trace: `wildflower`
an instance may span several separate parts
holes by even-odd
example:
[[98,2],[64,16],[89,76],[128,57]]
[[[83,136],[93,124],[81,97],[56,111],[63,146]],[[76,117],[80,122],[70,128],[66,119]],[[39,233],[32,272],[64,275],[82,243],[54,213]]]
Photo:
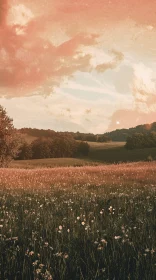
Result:
[[61,229],[63,228],[60,224],[59,229],[59,230],[63,230]]
[[39,263],[39,267],[42,268],[45,266],[45,265],[41,263],[40,265]]
[[36,269],[36,273],[39,274],[41,273],[41,269]]
[[107,241],[105,239],[101,239],[101,241],[103,244],[107,244]]
[[107,209],[112,213],[113,211],[113,207],[111,206]]
[[98,246],[97,249],[98,250],[102,250],[104,248],[102,246]]
[[122,237],[120,236],[115,236],[114,239],[116,240],[118,240]]
[[55,254],[57,257],[61,257],[63,253],[61,252],[59,252]]
[[85,228],[86,231],[89,230],[90,226],[88,224]]
[[85,224],[85,222],[80,223],[84,226]]
[[146,248],[148,249],[145,249],[145,252],[150,252],[150,249]]
[[70,229],[67,229],[68,234],[70,231]]
[[34,267],[35,266],[38,264],[38,260],[36,260],[32,263]]
[[80,220],[80,217],[78,215],[77,220]]
[[65,253],[63,257],[66,259],[69,257],[67,253]]

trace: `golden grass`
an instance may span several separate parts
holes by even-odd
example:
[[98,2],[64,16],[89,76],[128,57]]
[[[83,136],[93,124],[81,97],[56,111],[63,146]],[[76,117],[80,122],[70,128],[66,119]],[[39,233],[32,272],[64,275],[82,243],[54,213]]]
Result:
[[10,168],[8,169],[0,169],[0,184],[1,186],[14,189],[26,188],[30,188],[44,189],[48,188],[53,185],[58,186],[63,186],[68,188],[74,185],[78,186],[82,184],[93,185],[106,185],[111,182],[111,184],[118,185],[125,183],[129,184],[134,183],[154,184],[156,181],[156,162],[141,162],[137,163],[118,164],[106,165],[93,166],[75,167],[67,167],[49,168],[27,169],[29,170],[23,169]]

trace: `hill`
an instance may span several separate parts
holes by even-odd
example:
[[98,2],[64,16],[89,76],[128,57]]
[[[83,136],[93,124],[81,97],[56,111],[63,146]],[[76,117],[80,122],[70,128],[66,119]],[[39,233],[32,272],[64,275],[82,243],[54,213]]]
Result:
[[113,163],[130,162],[134,162],[152,160],[156,160],[156,148],[148,148],[131,150],[127,150],[124,146],[125,146],[125,142],[112,142],[108,143],[89,143],[90,147],[90,150],[88,158],[93,161],[98,161],[102,163],[106,163],[108,164]]
[[77,133],[65,131],[67,132],[55,132],[54,130],[48,129],[46,130],[42,129],[28,128],[24,128],[17,130],[25,136],[26,141],[31,142],[37,138],[42,137],[52,137],[56,135],[56,134],[64,136],[65,135],[71,135],[76,140],[86,141],[91,142],[102,142],[107,143],[111,141],[124,142],[126,141],[127,137],[132,135],[135,133],[149,133],[153,131],[155,131],[156,133],[156,122],[152,122],[154,123],[148,124],[138,125],[138,126],[127,129],[118,129],[114,131],[108,132],[101,134],[85,133],[75,132]]
[[71,132],[67,132],[69,131],[63,132],[57,132],[50,129],[45,129],[27,128],[22,128],[17,131],[24,135],[24,137],[27,142],[30,143],[37,138],[53,138],[56,136],[63,136],[61,137],[71,136],[76,140],[91,142],[102,142],[107,143],[111,141],[111,139],[107,136],[103,134],[84,133],[76,132],[77,133]]
[[132,136],[135,133],[149,133],[153,131],[156,132],[156,122],[152,122],[154,123],[148,124],[138,125],[138,126],[127,129],[117,129],[117,130],[105,133],[104,135],[108,137],[113,141],[126,141],[126,140],[128,136]]

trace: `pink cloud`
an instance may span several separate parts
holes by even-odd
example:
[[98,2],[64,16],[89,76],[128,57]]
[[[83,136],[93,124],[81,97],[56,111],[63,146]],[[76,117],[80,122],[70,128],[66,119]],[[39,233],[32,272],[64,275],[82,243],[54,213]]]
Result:
[[[1,88],[13,89],[22,88],[22,95],[28,94],[30,90],[36,88],[51,79],[52,87],[59,85],[62,79],[71,75],[76,71],[88,69],[91,57],[88,55],[84,55],[79,51],[79,47],[83,45],[92,45],[96,43],[97,35],[93,34],[77,34],[70,39],[56,47],[48,39],[42,37],[42,27],[40,31],[40,22],[38,25],[38,20],[33,20],[26,26],[17,25],[9,26],[4,19],[7,17],[2,14],[6,14],[7,10],[3,8],[3,13],[1,13],[0,40],[0,84]],[[14,93],[17,97],[17,92],[11,91],[6,94],[14,97]],[[36,32],[32,32],[31,26],[34,26],[34,28]],[[21,91],[17,91],[19,95],[21,95]]]
[[8,1],[6,0],[0,0],[0,25],[2,26],[6,24],[7,17],[8,5]]
[[115,50],[112,51],[112,52],[114,55],[114,59],[112,61],[105,63],[97,65],[96,69],[98,73],[99,72],[104,72],[109,69],[115,69],[124,59],[124,55],[122,53]]
[[[143,19],[142,16],[146,10],[148,4],[147,0],[143,0],[141,4],[135,3],[138,1],[116,0],[109,1],[93,0],[68,0],[48,1],[43,5],[43,1],[39,0],[37,1],[23,0],[21,5],[27,5],[32,10],[34,17],[25,26],[18,24],[10,26],[7,22],[7,18],[9,9],[7,0],[0,0],[0,87],[8,89],[7,95],[12,96],[23,93],[23,95],[30,94],[31,89],[36,89],[49,81],[52,81],[52,87],[58,86],[63,79],[70,76],[76,71],[92,71],[90,63],[91,55],[87,54],[85,56],[79,47],[95,45],[98,41],[98,36],[105,24],[125,19],[129,17],[141,23]],[[108,69],[114,69],[123,59],[123,54],[114,50],[114,60],[98,65],[96,71],[103,72]],[[59,29],[68,36],[66,41],[56,46],[49,37],[58,32],[59,37]],[[151,1],[150,6],[150,13],[146,13],[146,18],[143,23],[148,23],[151,18],[151,25],[154,19],[154,10],[156,6],[155,2]],[[14,3],[14,5],[19,5],[17,0],[8,3]],[[22,91],[16,91],[10,89],[18,89],[19,87]]]

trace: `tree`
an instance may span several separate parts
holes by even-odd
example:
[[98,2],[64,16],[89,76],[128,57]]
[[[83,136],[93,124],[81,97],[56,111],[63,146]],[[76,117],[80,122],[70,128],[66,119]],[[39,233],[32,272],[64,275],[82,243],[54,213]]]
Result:
[[89,144],[86,142],[80,142],[78,143],[77,154],[80,156],[88,156],[90,148]]
[[43,138],[39,138],[35,140],[32,143],[32,155],[33,159],[35,159],[50,158],[51,156],[51,152],[49,144],[49,141]]
[[17,132],[13,125],[13,121],[7,114],[5,109],[0,105],[0,167],[8,167],[9,164],[13,158],[15,158],[18,153],[20,136]]
[[24,142],[21,146],[18,154],[17,159],[21,160],[25,160],[32,159],[32,145],[27,143],[28,142]]
[[127,137],[127,141],[125,147],[128,149],[138,149],[149,148],[156,147],[156,132],[151,132],[149,133],[135,133],[131,136]]

